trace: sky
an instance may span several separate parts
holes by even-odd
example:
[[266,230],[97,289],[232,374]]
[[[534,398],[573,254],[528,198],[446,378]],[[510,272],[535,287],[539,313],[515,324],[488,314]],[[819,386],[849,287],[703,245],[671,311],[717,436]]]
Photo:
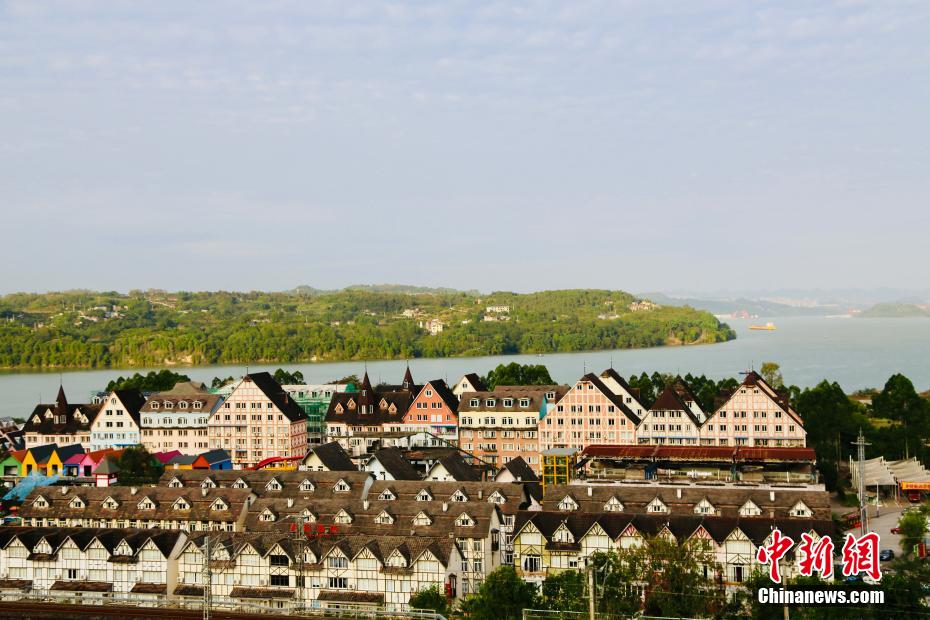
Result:
[[353,1],[173,2],[0,0],[0,292],[72,289],[283,290],[301,284],[330,289],[357,283],[399,283],[489,291],[595,287],[634,291],[857,287],[925,287],[930,278],[930,2],[556,1],[462,2]]

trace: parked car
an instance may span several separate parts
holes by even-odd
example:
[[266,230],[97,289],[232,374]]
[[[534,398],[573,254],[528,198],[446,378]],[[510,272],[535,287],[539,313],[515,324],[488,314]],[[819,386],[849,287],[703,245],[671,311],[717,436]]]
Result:
[[900,534],[900,527],[896,526],[890,529],[890,533],[895,534]]
[[879,556],[880,561],[889,561],[895,558],[894,550],[890,549],[881,549]]

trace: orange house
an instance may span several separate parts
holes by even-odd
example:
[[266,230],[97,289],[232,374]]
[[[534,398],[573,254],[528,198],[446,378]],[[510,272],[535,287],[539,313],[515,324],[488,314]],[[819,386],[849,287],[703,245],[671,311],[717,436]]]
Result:
[[404,430],[429,432],[442,439],[452,442],[457,442],[458,436],[458,420],[457,416],[458,400],[444,380],[438,379],[427,382],[420,390],[408,409],[403,421]]

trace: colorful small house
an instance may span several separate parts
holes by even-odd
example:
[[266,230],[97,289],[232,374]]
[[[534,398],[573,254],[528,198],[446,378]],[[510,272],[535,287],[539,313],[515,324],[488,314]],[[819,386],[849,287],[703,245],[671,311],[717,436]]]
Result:
[[64,473],[66,476],[83,477],[92,477],[96,469],[106,457],[111,457],[117,460],[125,450],[104,449],[86,453],[72,455],[64,464]]
[[21,476],[36,475],[45,475],[48,462],[58,445],[53,443],[34,447],[27,449],[26,454],[23,458]]
[[114,485],[117,481],[119,468],[116,462],[116,456],[108,455],[104,457],[93,471],[93,475],[95,479],[95,486],[100,487],[106,487]]
[[215,449],[204,453],[196,457],[192,464],[192,469],[228,470],[233,468],[230,454],[226,450],[220,449]]
[[168,466],[173,458],[182,454],[179,450],[170,450],[172,451],[158,452],[154,453],[152,456],[157,460],[164,466]]
[[166,465],[166,469],[174,469],[189,470],[193,469],[193,463],[199,456],[179,454],[170,459]]
[[74,444],[65,446],[56,446],[49,458],[46,464],[45,469],[46,475],[55,475],[64,473],[64,462],[68,461],[72,456],[86,454],[83,445],[79,444]]
[[11,452],[4,460],[0,461],[0,475],[5,477],[18,476],[16,477],[22,476],[23,461],[29,450],[23,449]]

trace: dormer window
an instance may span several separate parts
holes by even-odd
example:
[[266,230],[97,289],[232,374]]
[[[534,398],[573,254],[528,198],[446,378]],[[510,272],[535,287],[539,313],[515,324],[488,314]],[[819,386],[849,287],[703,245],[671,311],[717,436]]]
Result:
[[179,404],[179,408],[182,409],[187,409],[188,407],[188,402],[186,401],[180,401]]
[[486,402],[486,407],[492,407],[496,406],[496,399],[487,399]]
[[525,408],[529,406],[530,400],[527,398],[521,398],[519,401],[519,405],[521,408]]
[[604,508],[604,512],[622,512],[624,508],[622,503],[620,501],[616,496],[613,496],[605,503]]
[[427,489],[423,489],[416,495],[416,501],[424,502],[428,502],[434,499]]
[[740,508],[739,512],[740,516],[750,517],[755,516],[761,516],[762,512],[760,508],[751,500],[749,500]]
[[413,524],[416,526],[427,526],[431,525],[433,521],[431,517],[425,512],[421,511],[413,518]]
[[276,516],[270,509],[266,508],[259,516],[259,520],[265,522],[272,522],[276,520]]
[[480,403],[480,399],[475,398],[470,400],[470,406],[473,407],[478,407]]
[[345,480],[341,479],[333,486],[334,492],[348,492],[351,488],[349,484]]
[[169,485],[169,488],[181,488],[184,486],[182,481],[179,478],[175,477],[170,481]]
[[380,500],[387,501],[391,501],[396,500],[396,496],[391,489],[386,489],[382,491],[378,498]]
[[566,511],[576,511],[579,507],[578,503],[572,497],[567,495],[560,502],[558,506],[559,510]]
[[159,408],[159,403],[156,401],[152,401],[150,404],[150,408],[154,410],[160,409]]
[[198,410],[202,409],[203,402],[199,401],[194,401],[193,404],[193,408],[194,410]]
[[191,506],[189,502],[185,498],[181,497],[176,500],[173,505],[173,510],[189,510]]
[[389,407],[388,409],[389,413],[393,414],[397,413],[397,409],[395,405],[392,403]]
[[107,497],[102,504],[104,509],[115,510],[120,506],[119,502],[112,497]]
[[648,504],[646,509],[647,513],[669,513],[668,508],[657,496]]
[[119,544],[114,551],[114,555],[121,556],[133,556],[133,551],[130,545],[124,540]]
[[316,522],[317,518],[315,514],[308,508],[305,508],[300,514],[305,521],[312,522]]
[[350,410],[354,410],[356,408],[356,404],[354,400],[355,399],[349,399],[347,405]]
[[455,520],[456,525],[462,527],[469,527],[475,524],[474,520],[466,513],[464,512]]
[[216,488],[216,484],[210,477],[204,479],[200,485],[202,489],[215,488]]
[[383,410],[387,408],[388,406],[387,400],[382,398],[382,399],[379,404],[379,408]]
[[575,538],[564,522],[562,523],[552,536],[552,541],[560,543],[575,543]]
[[513,399],[511,398],[504,398],[502,402],[503,406],[509,408],[513,406]]
[[335,410],[337,414],[341,414],[344,413],[344,409],[342,405],[338,403],[335,409]]
[[271,478],[265,487],[267,491],[281,491],[282,487],[281,483],[275,478]]
[[79,497],[75,496],[69,503],[69,507],[78,509],[85,508],[85,504],[83,500]]
[[382,511],[382,512],[378,514],[375,520],[378,524],[394,524],[394,517],[386,511]]
[[338,513],[333,518],[334,522],[338,524],[343,524],[343,525],[352,523],[352,518],[350,514],[343,509],[340,509]]
[[453,502],[467,502],[468,498],[466,494],[460,489],[451,496],[450,500]]
[[312,482],[308,479],[304,479],[299,486],[299,490],[303,492],[314,492],[315,488]]
[[695,514],[710,515],[716,514],[716,510],[710,502],[705,498],[695,506],[694,510]]
[[506,499],[500,491],[496,491],[487,498],[490,503],[501,504],[506,503]]
[[217,498],[211,506],[211,511],[224,511],[229,509],[229,505],[221,498]]
[[793,517],[797,517],[808,518],[813,516],[813,512],[806,505],[803,501],[799,501],[791,508],[790,515]]
[[249,487],[248,483],[242,478],[238,478],[231,486],[237,489],[248,489]]
[[156,507],[154,501],[147,497],[145,497],[138,503],[137,507],[141,510],[154,510]]
[[164,406],[165,409],[173,409],[174,404],[170,401],[165,401]]
[[407,566],[407,561],[405,557],[399,551],[395,550],[388,558],[387,562],[388,566],[402,568]]

